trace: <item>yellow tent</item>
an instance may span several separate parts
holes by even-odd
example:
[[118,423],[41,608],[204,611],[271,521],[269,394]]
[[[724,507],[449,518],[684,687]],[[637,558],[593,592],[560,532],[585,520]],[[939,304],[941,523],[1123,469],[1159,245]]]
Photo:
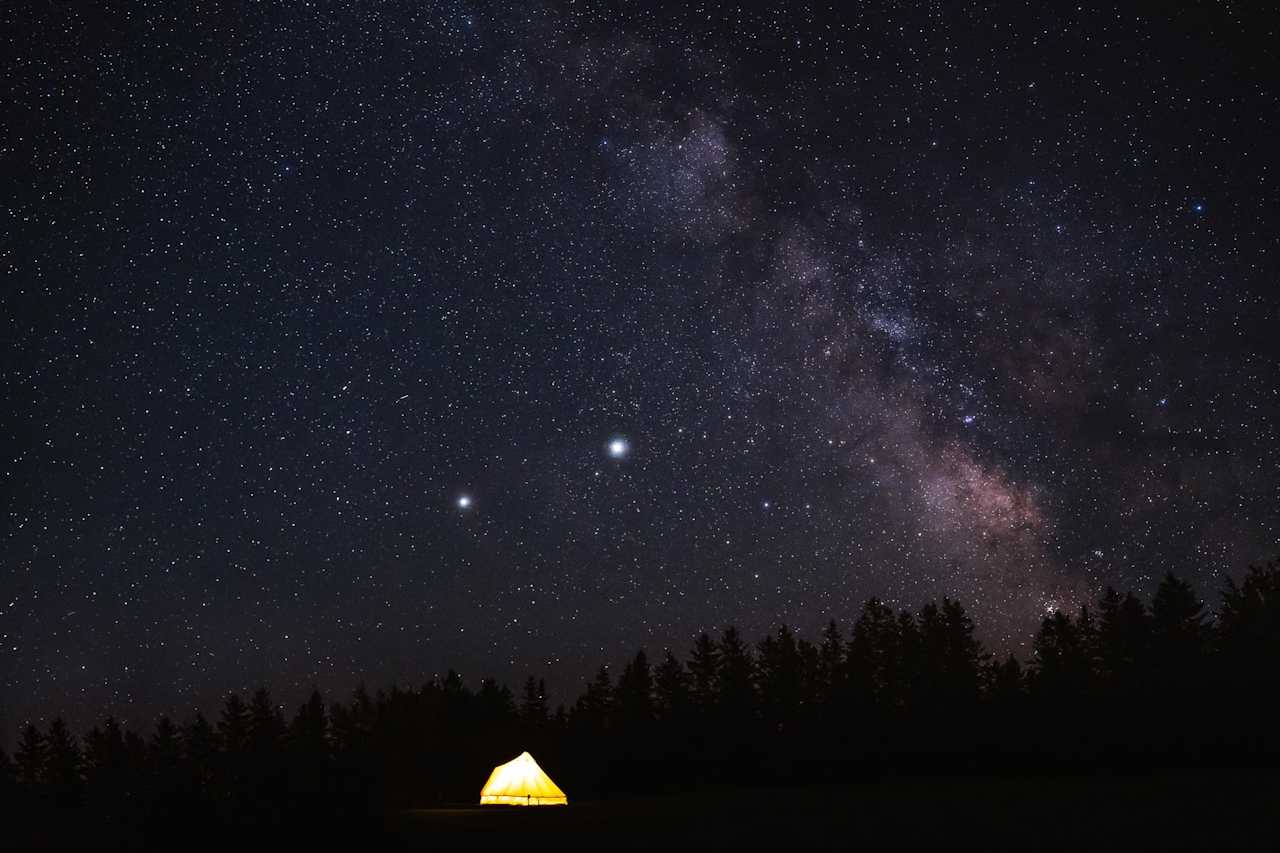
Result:
[[567,805],[566,795],[542,770],[528,752],[523,752],[520,756],[504,764],[495,767],[481,793],[481,804],[534,805]]

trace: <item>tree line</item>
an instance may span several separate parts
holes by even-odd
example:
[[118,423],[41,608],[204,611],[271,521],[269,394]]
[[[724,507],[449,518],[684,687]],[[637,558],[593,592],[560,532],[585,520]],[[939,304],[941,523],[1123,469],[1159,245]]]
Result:
[[784,626],[753,644],[731,626],[715,637],[703,633],[683,659],[668,648],[654,661],[641,649],[616,672],[601,665],[572,704],[551,707],[543,681],[531,676],[517,693],[489,678],[471,688],[455,671],[415,688],[357,689],[346,702],[327,702],[317,691],[288,718],[264,687],[248,698],[232,693],[212,720],[199,713],[180,724],[163,716],[144,734],[108,718],[78,738],[59,717],[45,727],[25,725],[12,757],[0,751],[0,800],[29,815],[88,811],[102,827],[148,826],[195,813],[229,824],[283,821],[300,812],[340,815],[446,802],[474,802],[489,769],[528,748],[573,800],[713,785],[785,784],[872,778],[889,773],[1097,767],[1140,769],[1163,764],[1274,762],[1280,755],[1276,696],[1280,674],[1280,561],[1250,568],[1241,583],[1227,582],[1214,617],[1188,584],[1169,573],[1149,601],[1108,588],[1092,605],[1045,615],[1026,665],[1015,657],[995,658],[979,642],[973,621],[959,602],[946,598],[912,613],[869,599],[846,631],[834,620],[812,641]]

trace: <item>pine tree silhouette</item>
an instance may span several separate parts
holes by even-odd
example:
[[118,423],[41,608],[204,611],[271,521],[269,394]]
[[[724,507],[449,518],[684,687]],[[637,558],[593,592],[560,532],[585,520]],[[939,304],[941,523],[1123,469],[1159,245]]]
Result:
[[1222,592],[1222,603],[1216,634],[1216,647],[1227,679],[1239,685],[1268,685],[1280,680],[1280,668],[1275,664],[1280,658],[1280,559],[1261,566],[1249,566],[1242,584],[1238,585],[1229,577]]
[[842,711],[847,711],[851,701],[850,676],[846,663],[846,648],[843,638],[835,620],[830,620],[822,633],[822,637],[818,652],[818,701],[822,718],[833,719],[840,715]]
[[43,780],[56,804],[65,807],[76,804],[79,800],[81,789],[81,754],[77,739],[70,731],[64,719],[56,716],[51,723],[45,741]]
[[1085,630],[1064,611],[1059,610],[1044,618],[1033,644],[1034,652],[1032,685],[1038,696],[1060,699],[1084,697],[1090,689],[1092,682],[1091,628],[1086,626]]
[[619,679],[616,692],[620,725],[636,728],[648,725],[654,719],[653,702],[653,678],[646,654],[642,648],[627,664]]
[[529,676],[525,683],[520,709],[520,715],[522,720],[535,731],[542,729],[548,723],[548,714],[545,682],[541,680],[535,680],[533,676]]
[[702,633],[695,643],[688,666],[691,677],[692,698],[695,709],[701,718],[707,719],[711,716],[715,706],[718,687],[717,676],[720,665],[720,653],[715,643],[707,633]]
[[766,636],[758,646],[757,664],[755,668],[761,713],[766,725],[779,732],[797,721],[802,701],[801,693],[803,678],[801,658],[794,636],[785,625],[779,628],[776,636]]
[[1123,597],[1112,588],[1107,587],[1098,603],[1099,616],[1096,640],[1098,677],[1103,689],[1114,696],[1133,692],[1148,665],[1151,639],[1151,626],[1145,605],[1131,593],[1126,593]]
[[985,692],[995,705],[1007,707],[1016,704],[1025,694],[1026,690],[1024,670],[1018,660],[1010,653],[1003,662],[989,662],[985,669]]
[[1209,634],[1203,602],[1199,600],[1189,584],[1168,573],[1161,582],[1151,603],[1152,675],[1157,685],[1163,688],[1189,685],[1197,682],[1203,674],[1204,656],[1208,649]]
[[16,785],[16,766],[7,753],[2,749],[0,749],[0,794],[8,796],[12,796],[13,790]]
[[123,730],[114,718],[108,717],[101,727],[95,726],[87,733],[84,743],[84,775],[89,797],[106,810],[118,807],[117,801],[123,794],[126,784],[126,769],[127,755]]
[[722,634],[719,644],[719,663],[716,673],[716,705],[718,716],[734,725],[741,725],[754,718],[756,710],[754,687],[755,663],[749,650],[735,627],[729,626]]
[[1080,769],[1150,760],[1265,764],[1280,756],[1273,697],[1280,646],[1280,564],[1273,562],[1226,583],[1215,623],[1189,584],[1167,574],[1148,605],[1132,594],[1106,589],[1095,606],[1047,615],[1036,636],[1028,670],[1012,654],[994,662],[978,642],[974,623],[959,603],[948,598],[898,613],[873,598],[864,604],[847,642],[831,620],[814,644],[785,625],[751,645],[731,626],[717,642],[701,634],[685,663],[668,649],[654,668],[643,649],[625,662],[615,686],[607,666],[600,667],[566,715],[564,703],[549,717],[545,683],[526,679],[519,706],[508,687],[486,677],[474,692],[454,670],[413,690],[392,685],[372,698],[363,687],[331,707],[314,689],[288,725],[264,687],[249,702],[228,695],[215,728],[199,713],[180,729],[162,716],[147,741],[109,717],[86,732],[82,746],[60,718],[43,734],[33,723],[23,727],[12,763],[0,752],[0,788],[36,810],[89,808],[88,826],[123,828],[137,815],[193,815],[236,827],[263,826],[301,808],[356,814],[474,797],[484,771],[522,749],[536,748],[541,761],[583,795],[647,790],[679,780],[711,784],[781,784],[800,778],[801,761],[838,773],[900,764],[947,771],[963,760],[998,769],[1006,762],[1038,762]]
[[198,711],[182,731],[181,740],[183,761],[192,797],[198,802],[206,801],[214,796],[221,767],[219,739],[213,725]]
[[577,725],[593,731],[601,731],[612,727],[614,715],[615,698],[611,680],[607,666],[601,665],[595,676],[587,685],[586,691],[580,698],[575,707],[573,717]]
[[23,728],[15,755],[18,780],[26,787],[33,789],[42,784],[45,761],[45,737],[33,723],[29,723]]
[[662,661],[654,672],[654,684],[656,711],[659,718],[665,721],[680,722],[686,720],[692,709],[691,677],[682,662],[667,648]]

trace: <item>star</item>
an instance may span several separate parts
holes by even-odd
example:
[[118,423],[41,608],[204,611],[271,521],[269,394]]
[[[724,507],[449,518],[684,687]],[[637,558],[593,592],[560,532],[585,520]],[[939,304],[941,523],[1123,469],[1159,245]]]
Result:
[[622,437],[614,437],[609,442],[607,446],[607,451],[610,457],[617,459],[625,458],[629,454],[630,448],[628,441]]
[[472,508],[473,500],[471,496],[467,494],[457,496],[456,503],[457,508],[461,510],[466,510]]

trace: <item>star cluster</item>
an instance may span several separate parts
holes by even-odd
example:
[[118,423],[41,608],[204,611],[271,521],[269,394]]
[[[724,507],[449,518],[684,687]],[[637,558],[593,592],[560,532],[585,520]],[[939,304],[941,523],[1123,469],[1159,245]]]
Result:
[[771,12],[719,5],[389,3],[97,6],[20,4],[4,11],[3,270],[3,548],[0,559],[0,727],[57,710],[78,716],[207,706],[226,690],[267,682],[280,694],[424,679],[447,666],[512,681],[540,673],[565,697],[588,669],[640,647],[687,649],[696,633],[735,623],[750,637],[783,622],[810,634],[830,616],[846,622],[869,595],[906,608],[946,594],[964,602],[992,647],[1021,653],[1045,610],[1079,605],[1108,584],[1146,592],[1165,570],[1180,572],[1210,597],[1222,577],[1280,549],[1277,216],[1273,21],[1250,21],[1228,4],[1146,19],[1128,11],[951,4],[780,5]]

